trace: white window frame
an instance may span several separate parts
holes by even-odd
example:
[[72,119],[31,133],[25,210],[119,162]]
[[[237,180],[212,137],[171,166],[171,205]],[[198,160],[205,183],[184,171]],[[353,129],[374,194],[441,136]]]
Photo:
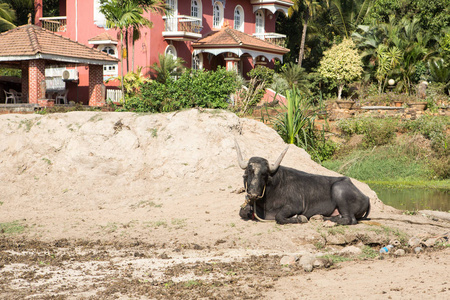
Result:
[[202,54],[192,55],[192,69],[195,70],[199,70],[203,69],[203,56]]
[[[107,81],[106,80],[111,78],[118,77],[119,76],[118,71],[118,64],[115,64],[111,65],[103,65],[103,81]],[[118,58],[118,50],[116,45],[112,44],[105,44],[99,46],[98,49],[99,50],[108,54],[114,57]],[[110,52],[108,51],[103,51],[108,48],[114,51],[114,54],[110,54]]]
[[[244,15],[245,17],[244,11],[241,5],[237,5],[235,8],[234,15],[234,29],[244,32]],[[239,19],[239,24],[237,24],[237,19]]]
[[[202,1],[200,0],[191,0],[191,15],[192,17],[196,17],[202,19]],[[202,23],[202,21],[200,21],[200,26]]]
[[218,1],[217,0],[214,4],[213,9],[213,28],[218,28],[222,27],[224,19],[224,8],[222,2]]
[[166,56],[169,54],[171,54],[175,60],[177,57],[177,53],[176,48],[172,45],[168,45],[165,50],[164,52]]
[[265,31],[265,16],[263,10],[260,9],[255,12],[255,33],[264,33]]
[[165,16],[167,17],[166,22],[167,22],[166,29],[167,31],[174,32],[178,31],[178,0],[166,0],[166,5],[172,10]]

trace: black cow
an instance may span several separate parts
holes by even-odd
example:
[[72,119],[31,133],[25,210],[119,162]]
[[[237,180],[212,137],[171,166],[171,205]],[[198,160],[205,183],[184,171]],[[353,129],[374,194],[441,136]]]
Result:
[[288,147],[284,150],[273,166],[266,159],[259,157],[252,157],[247,163],[243,159],[239,146],[236,141],[236,148],[239,165],[245,172],[243,178],[246,191],[246,202],[241,208],[239,215],[245,219],[252,218],[254,213],[258,219],[273,220],[280,224],[306,222],[312,215],[322,215],[328,220],[344,225],[357,224],[357,219],[366,218],[370,211],[370,201],[351,181],[348,177],[334,177],[311,174],[279,165],[287,151]]

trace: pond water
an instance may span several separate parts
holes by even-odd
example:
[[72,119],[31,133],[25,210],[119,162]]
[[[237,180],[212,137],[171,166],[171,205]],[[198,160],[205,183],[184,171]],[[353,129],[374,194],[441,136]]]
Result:
[[411,211],[424,210],[429,210],[450,211],[450,191],[445,191],[433,189],[415,188],[400,189],[392,188],[381,185],[371,184],[370,186],[377,194],[379,199],[384,203],[398,209]]

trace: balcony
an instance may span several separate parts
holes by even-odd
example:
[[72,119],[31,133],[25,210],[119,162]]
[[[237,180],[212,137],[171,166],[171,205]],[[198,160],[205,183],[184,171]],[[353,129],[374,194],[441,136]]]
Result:
[[258,38],[272,43],[278,46],[285,47],[285,43],[286,35],[281,34],[277,33],[271,33],[265,32],[267,33],[255,33],[252,35]]
[[39,18],[42,24],[41,26],[45,29],[54,32],[66,32],[67,30],[67,19],[66,15],[61,17],[47,17]]
[[194,17],[182,15],[178,15],[176,16],[164,16],[163,18],[165,22],[165,29],[162,33],[163,37],[168,40],[190,41],[199,39],[201,36],[200,32],[202,29],[201,22],[201,18]]

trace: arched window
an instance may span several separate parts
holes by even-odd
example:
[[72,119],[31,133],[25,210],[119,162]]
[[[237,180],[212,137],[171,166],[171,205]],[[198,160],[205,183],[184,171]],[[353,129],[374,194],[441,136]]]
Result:
[[172,45],[168,45],[170,46],[167,46],[165,50],[165,54],[166,56],[168,55],[172,55],[175,60],[177,57],[177,52],[174,46]]
[[196,32],[200,32],[202,24],[202,20],[201,22],[202,16],[202,4],[201,0],[192,0],[191,3],[191,16],[194,17],[198,18],[201,20],[194,22]]
[[257,10],[255,14],[255,32],[258,33],[264,33],[264,14],[262,10]]
[[244,13],[243,8],[239,5],[237,6],[236,7],[234,13],[234,29],[244,32]]
[[223,5],[221,2],[217,1],[214,3],[213,12],[213,27],[216,28],[220,28],[223,24],[223,16],[224,14],[223,9]]
[[199,70],[203,68],[203,58],[202,54],[197,54],[192,57],[192,69],[195,70]]

